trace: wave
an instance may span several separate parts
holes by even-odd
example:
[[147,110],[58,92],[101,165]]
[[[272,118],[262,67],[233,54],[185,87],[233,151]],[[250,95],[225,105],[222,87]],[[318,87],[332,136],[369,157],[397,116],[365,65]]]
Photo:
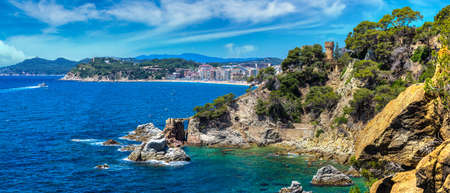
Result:
[[13,88],[4,89],[0,89],[0,93],[5,93],[17,91],[24,90],[32,89],[43,88],[40,86],[29,86],[25,87],[21,87]]
[[122,159],[124,161],[136,163],[147,163],[151,165],[158,166],[162,166],[177,167],[186,165],[190,163],[191,162],[185,161],[174,161],[170,162],[157,160],[151,160],[139,162],[134,161],[130,160],[127,157]]
[[91,145],[102,146],[102,145],[104,141],[105,140],[93,139],[71,139],[71,141],[75,142],[86,143]]

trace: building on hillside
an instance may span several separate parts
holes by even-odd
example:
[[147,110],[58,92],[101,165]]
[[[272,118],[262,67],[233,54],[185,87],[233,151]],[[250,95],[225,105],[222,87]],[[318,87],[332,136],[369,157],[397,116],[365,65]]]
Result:
[[204,65],[200,65],[198,69],[198,73],[199,73],[201,81],[202,80],[210,80],[211,76],[211,72],[213,68],[211,65],[206,65],[206,64]]

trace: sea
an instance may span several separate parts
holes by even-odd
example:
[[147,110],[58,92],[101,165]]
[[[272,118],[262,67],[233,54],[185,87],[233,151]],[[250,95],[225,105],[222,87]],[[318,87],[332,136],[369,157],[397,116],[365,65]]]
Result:
[[[305,190],[321,193],[348,192],[351,187],[317,187],[309,184],[317,169],[329,163],[344,171],[347,167],[333,162],[319,161],[308,163],[308,157],[304,155],[276,155],[277,149],[256,147],[247,149],[229,149],[198,147],[184,147],[192,162],[175,162],[162,165],[151,162],[143,163],[130,162],[125,159],[131,152],[121,152],[118,146],[101,146],[102,142],[112,138],[124,144],[132,144],[137,143],[120,139],[139,125],[150,122],[162,129],[167,118],[184,118],[194,115],[193,108],[211,101],[217,97],[230,93],[238,96],[246,93],[247,86],[193,83],[155,82],[126,82],[121,83],[60,81],[58,77],[37,77],[3,76],[0,81],[0,192],[153,192],[157,193],[176,192],[190,193],[203,192],[239,192],[243,193],[264,192],[277,192],[281,187],[289,186],[292,180],[299,181]],[[364,192],[364,181],[360,178],[352,178]],[[106,170],[99,170],[94,166],[106,163],[111,167]],[[37,87],[41,83],[46,83],[49,87]]]

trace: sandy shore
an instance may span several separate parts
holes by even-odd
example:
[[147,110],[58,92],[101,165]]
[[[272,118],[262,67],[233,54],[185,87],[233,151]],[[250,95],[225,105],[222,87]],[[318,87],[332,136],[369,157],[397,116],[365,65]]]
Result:
[[70,79],[65,79],[63,78],[59,80],[63,80],[70,81],[91,82],[172,82],[191,83],[195,83],[214,84],[235,85],[248,86],[252,85],[245,81],[216,81],[196,80],[183,80],[179,79],[173,80],[113,80],[94,80]]

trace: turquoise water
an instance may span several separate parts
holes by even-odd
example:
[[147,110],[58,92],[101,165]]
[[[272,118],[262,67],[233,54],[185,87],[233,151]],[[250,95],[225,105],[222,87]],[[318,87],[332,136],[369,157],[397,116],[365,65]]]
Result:
[[[348,192],[349,187],[311,187],[309,182],[317,169],[327,163],[323,162],[316,162],[309,167],[304,157],[273,156],[276,149],[266,148],[226,151],[214,148],[187,147],[186,150],[193,160],[189,164],[173,166],[159,167],[146,163],[135,163],[122,160],[130,153],[117,151],[119,147],[106,147],[99,144],[108,139],[115,139],[123,143],[134,143],[118,139],[140,124],[151,122],[163,129],[165,120],[170,117],[191,117],[193,107],[211,101],[217,97],[231,92],[237,95],[242,95],[247,87],[243,86],[185,83],[89,83],[58,81],[56,77],[0,77],[0,163],[0,192],[7,192],[275,192],[284,186],[289,185],[292,180],[300,181],[306,189],[316,192]],[[108,170],[96,170],[95,165],[107,163],[112,167]],[[41,82],[47,83],[48,88],[34,87]],[[361,179],[355,179],[361,184]],[[346,167],[336,166],[342,169]]]

